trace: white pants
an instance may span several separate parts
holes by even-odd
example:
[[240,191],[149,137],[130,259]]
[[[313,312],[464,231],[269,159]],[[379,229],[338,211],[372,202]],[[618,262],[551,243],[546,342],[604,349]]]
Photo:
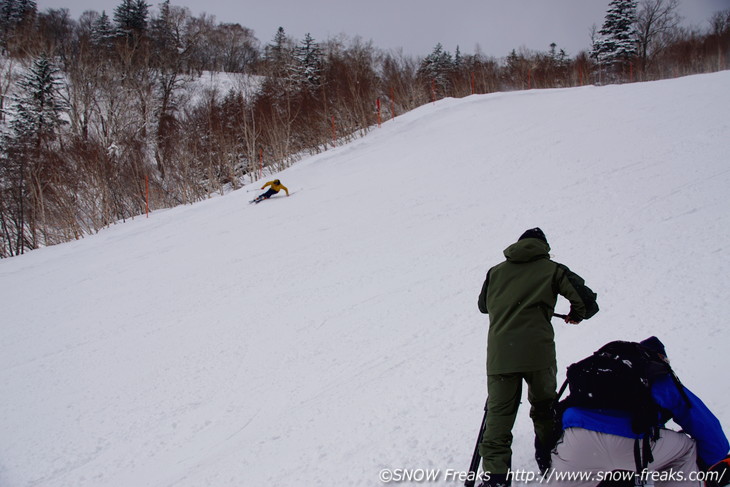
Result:
[[[595,487],[605,476],[605,472],[619,470],[636,472],[636,464],[634,453],[634,439],[592,431],[580,428],[569,428],[564,431],[563,438],[558,443],[552,454],[552,465],[553,473],[549,483],[556,487]],[[662,428],[658,441],[652,443],[652,455],[655,460],[647,466],[655,487],[695,487],[701,484],[696,481],[692,482],[689,478],[695,478],[698,471],[696,447],[695,442],[685,434]],[[559,475],[565,472],[574,472],[572,477]]]

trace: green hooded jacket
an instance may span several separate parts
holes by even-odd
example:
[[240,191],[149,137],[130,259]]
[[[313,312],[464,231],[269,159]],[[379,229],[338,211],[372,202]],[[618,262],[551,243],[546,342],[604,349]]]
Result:
[[599,311],[595,294],[585,285],[584,280],[563,265],[549,259],[550,246],[539,238],[524,238],[508,247],[504,252],[506,261],[491,268],[487,275],[477,302],[481,313],[488,313],[490,322],[487,347],[487,375],[543,370],[556,364],[554,332],[551,322],[558,294],[568,299],[571,305],[569,316],[577,322],[591,317]]

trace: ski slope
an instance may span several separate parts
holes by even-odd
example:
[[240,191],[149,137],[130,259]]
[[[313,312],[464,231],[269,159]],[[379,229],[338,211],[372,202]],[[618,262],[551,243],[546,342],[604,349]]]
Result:
[[[676,372],[730,430],[730,386],[721,376],[730,364],[727,301],[730,291],[730,116],[730,71],[644,84],[502,93],[443,100],[388,121],[362,139],[307,159],[277,175],[294,195],[281,194],[256,206],[247,204],[261,183],[197,204],[153,213],[80,240],[0,261],[0,487],[382,486],[379,472],[421,468],[437,475],[432,485],[462,485],[445,472],[467,470],[486,394],[485,363],[487,319],[475,305],[487,269],[503,259],[502,251],[526,229],[539,225],[547,235],[555,259],[580,274],[599,296],[600,314],[576,327],[554,320],[561,381],[566,366],[612,339],[638,340],[657,334],[665,343]],[[513,468],[534,471],[531,425],[525,400],[515,427]],[[566,312],[569,304],[561,299],[557,312]]]

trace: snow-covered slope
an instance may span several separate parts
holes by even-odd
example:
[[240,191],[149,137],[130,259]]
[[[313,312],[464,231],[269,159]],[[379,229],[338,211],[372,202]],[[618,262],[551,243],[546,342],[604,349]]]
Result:
[[[379,486],[381,469],[416,468],[440,470],[439,485],[460,485],[443,477],[445,471],[467,469],[485,397],[485,346],[487,321],[475,304],[486,270],[503,259],[501,252],[528,227],[543,227],[556,258],[584,277],[599,297],[600,314],[575,328],[555,320],[561,376],[566,366],[611,339],[642,339],[654,333],[663,339],[679,376],[730,426],[730,388],[720,373],[730,364],[726,304],[730,291],[730,207],[727,202],[730,185],[730,71],[653,83],[484,95],[430,104],[387,123],[364,138],[306,160],[277,175],[293,194],[250,206],[254,186],[191,206],[156,212],[82,240],[0,261],[0,486]],[[528,405],[523,404],[515,431],[514,468],[534,470]]]

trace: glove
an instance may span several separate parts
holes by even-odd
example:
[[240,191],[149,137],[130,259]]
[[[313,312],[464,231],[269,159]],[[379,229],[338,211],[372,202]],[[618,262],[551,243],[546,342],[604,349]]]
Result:
[[565,322],[569,324],[579,324],[582,320],[582,318],[575,314],[572,309],[571,309],[565,319]]
[[707,469],[708,475],[706,481],[706,487],[722,487],[730,484],[730,455],[724,459]]

